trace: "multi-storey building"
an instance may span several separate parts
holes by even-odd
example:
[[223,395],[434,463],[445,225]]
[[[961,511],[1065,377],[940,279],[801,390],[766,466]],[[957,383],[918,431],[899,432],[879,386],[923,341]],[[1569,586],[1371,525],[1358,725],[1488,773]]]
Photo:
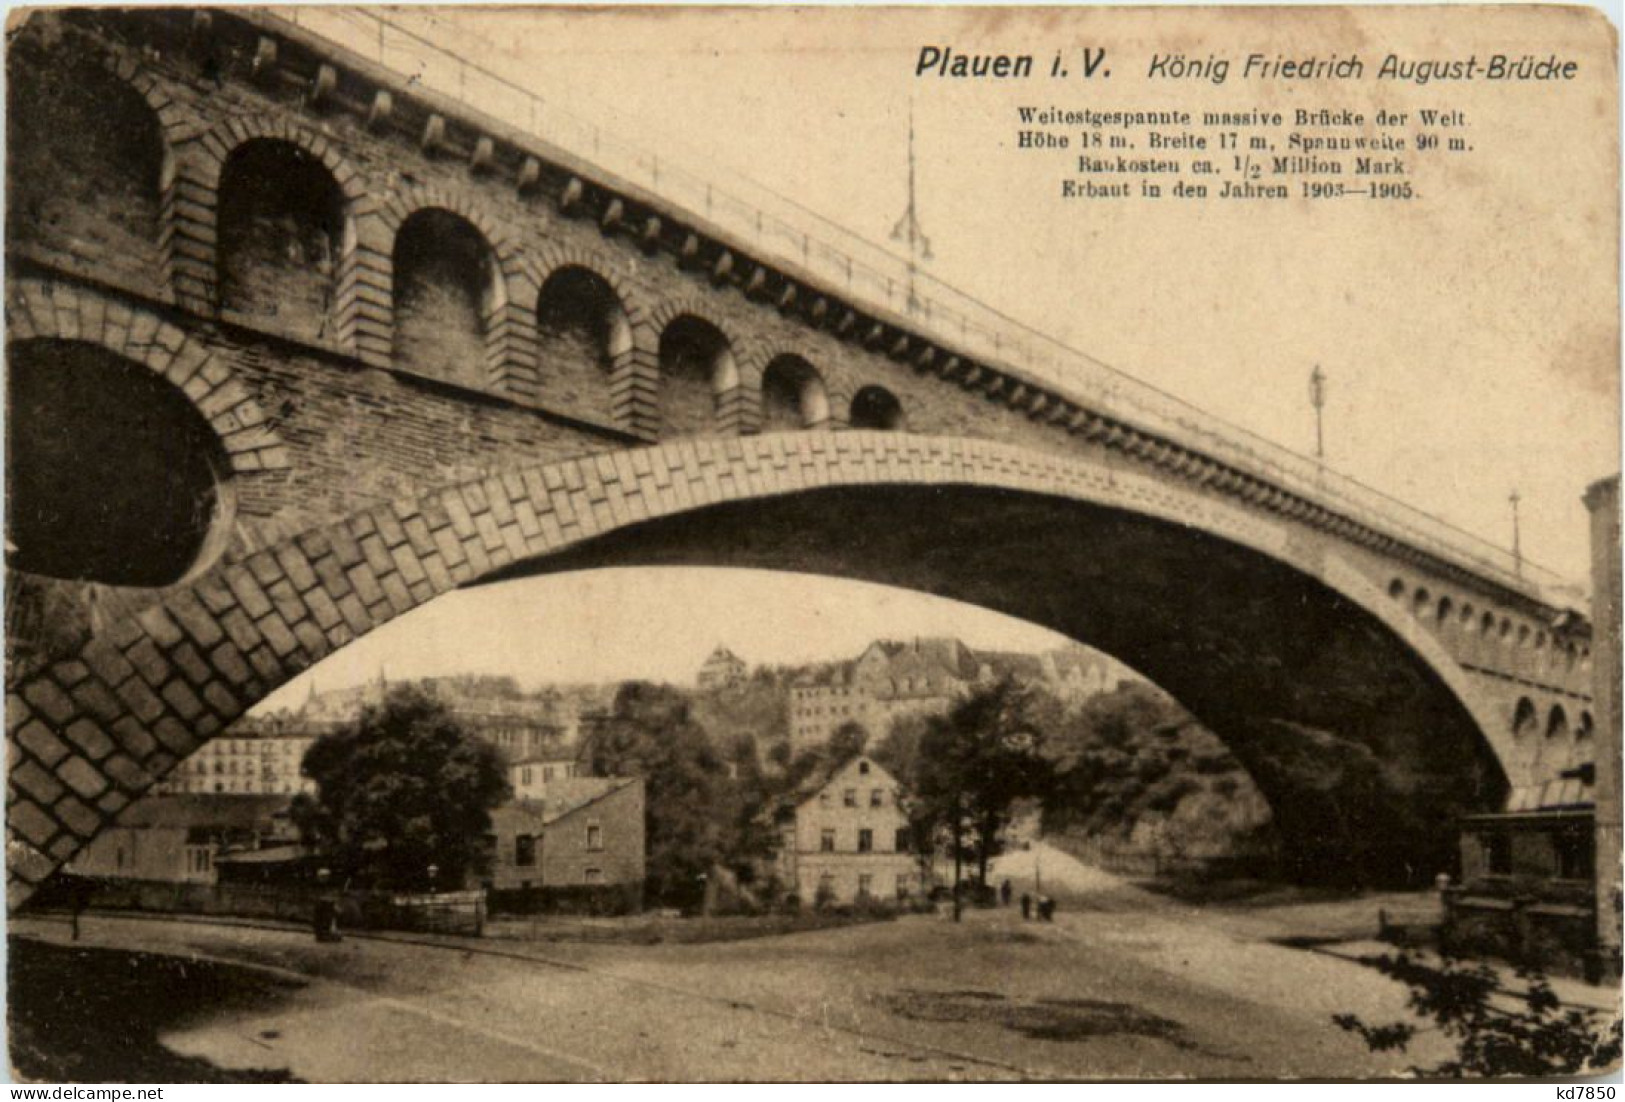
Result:
[[512,762],[509,767],[509,777],[515,800],[543,799],[556,782],[573,779],[581,774],[582,768],[573,752],[535,755]]
[[900,805],[900,787],[893,776],[867,755],[856,755],[822,773],[778,805],[773,818],[780,837],[774,870],[782,885],[810,906],[820,901],[853,902],[862,897],[878,900],[897,900],[919,893],[923,888],[919,866],[909,844],[908,821]]
[[290,796],[315,790],[314,782],[302,776],[301,765],[306,750],[328,730],[327,725],[291,723],[278,720],[256,720],[251,718],[240,721],[226,733],[204,744],[153,788],[157,794]]

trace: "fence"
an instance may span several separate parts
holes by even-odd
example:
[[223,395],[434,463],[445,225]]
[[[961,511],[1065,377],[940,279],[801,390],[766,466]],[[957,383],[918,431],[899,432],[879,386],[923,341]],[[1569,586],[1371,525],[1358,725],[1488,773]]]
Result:
[[1323,463],[1221,419],[1036,330],[922,271],[914,258],[900,256],[775,191],[710,163],[704,173],[687,168],[680,160],[645,149],[567,111],[492,70],[461,57],[387,15],[366,8],[283,7],[252,16],[276,29],[293,25],[458,105],[470,116],[491,119],[643,189],[730,237],[858,302],[913,321],[959,350],[1046,384],[1089,409],[1191,449],[1340,512],[1419,549],[1472,568],[1511,587],[1539,594],[1565,585],[1565,579],[1486,540],[1331,469]]
[[41,907],[92,907],[133,911],[268,919],[311,925],[318,900],[335,901],[342,927],[406,930],[480,936],[487,915],[484,892],[470,891],[417,895],[377,891],[332,889],[308,885],[215,884],[108,878],[61,876],[51,884],[50,892],[37,895],[34,902]]

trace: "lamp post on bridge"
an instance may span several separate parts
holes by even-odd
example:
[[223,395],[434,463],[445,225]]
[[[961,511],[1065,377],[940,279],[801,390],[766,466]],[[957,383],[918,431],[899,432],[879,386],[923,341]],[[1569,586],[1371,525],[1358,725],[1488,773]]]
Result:
[[1312,371],[1309,382],[1310,400],[1315,413],[1315,452],[1317,460],[1324,463],[1323,416],[1326,377],[1318,363]]
[[1512,525],[1512,551],[1515,575],[1521,577],[1522,572],[1520,507],[1521,496],[1515,487],[1508,498],[1511,507]]

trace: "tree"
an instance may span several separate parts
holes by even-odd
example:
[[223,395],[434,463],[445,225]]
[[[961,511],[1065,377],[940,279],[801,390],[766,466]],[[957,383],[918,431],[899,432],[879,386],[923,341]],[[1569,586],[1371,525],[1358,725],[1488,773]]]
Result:
[[1052,772],[1042,753],[1046,727],[1054,722],[1053,698],[1007,678],[970,694],[945,715],[929,719],[920,741],[913,784],[920,819],[936,825],[947,841],[955,861],[956,891],[963,859],[976,861],[978,883],[986,887],[988,861],[997,853],[1000,832],[1008,822],[1015,800],[1046,793]]
[[397,890],[463,884],[468,876],[482,871],[487,857],[484,839],[490,828],[490,810],[512,795],[504,765],[496,750],[467,732],[441,703],[414,687],[395,687],[380,705],[367,707],[351,727],[313,742],[302,760],[302,773],[318,785],[315,797],[303,794],[295,799],[292,814],[306,841],[324,852],[345,878]]
[[[1485,964],[1468,965],[1446,958],[1436,967],[1402,954],[1378,958],[1374,963],[1380,971],[1409,985],[1411,1009],[1433,1021],[1440,1032],[1457,1043],[1456,1057],[1429,1068],[1413,1067],[1415,1075],[1432,1078],[1490,1076],[1542,1077],[1608,1070],[1620,1061],[1622,1043],[1620,1018],[1605,1026],[1598,1011],[1570,1007],[1564,1010],[1544,976],[1530,969],[1520,969],[1517,974],[1527,987],[1520,999],[1506,998],[1496,972]],[[1360,1035],[1372,1052],[1404,1051],[1419,1030],[1403,1021],[1372,1027],[1353,1014],[1339,1014],[1332,1019],[1342,1029]],[[1491,1001],[1498,993],[1504,996],[1499,1007]]]
[[688,698],[673,687],[630,681],[619,687],[609,716],[596,733],[586,755],[590,770],[597,776],[635,776],[645,778],[646,884],[648,896],[667,905],[694,906],[703,897],[705,880],[713,866],[747,860],[755,842],[745,836],[741,788],[728,780],[726,763],[713,746],[704,728],[693,719]]
[[906,781],[916,776],[920,743],[924,735],[929,717],[916,713],[906,713],[893,718],[884,738],[870,751],[874,759],[896,777]]
[[868,730],[857,721],[848,720],[835,729],[828,740],[827,749],[828,760],[832,763],[842,762],[863,753],[869,738]]

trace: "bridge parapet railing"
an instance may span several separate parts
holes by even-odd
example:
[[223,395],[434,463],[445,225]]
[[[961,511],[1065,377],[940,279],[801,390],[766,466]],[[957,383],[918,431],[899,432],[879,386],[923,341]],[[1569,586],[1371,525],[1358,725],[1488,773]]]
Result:
[[1422,550],[1467,567],[1511,587],[1560,604],[1566,579],[1479,537],[1255,433],[1217,417],[1020,322],[920,270],[918,264],[742,176],[711,166],[703,175],[579,117],[512,81],[439,45],[380,10],[336,7],[281,7],[258,14],[286,21],[465,106],[642,188],[774,259],[816,278],[829,290],[912,323],[959,351],[1046,386],[1093,411],[1170,440],[1326,506]]

